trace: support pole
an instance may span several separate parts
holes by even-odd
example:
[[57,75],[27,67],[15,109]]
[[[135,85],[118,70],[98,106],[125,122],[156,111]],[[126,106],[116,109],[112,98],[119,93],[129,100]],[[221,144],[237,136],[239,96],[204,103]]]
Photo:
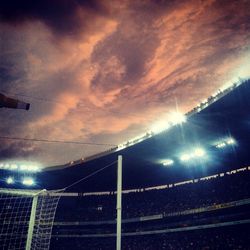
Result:
[[121,250],[121,230],[122,212],[122,157],[120,154],[118,157],[117,175],[117,233],[116,246],[116,250]]
[[25,250],[30,250],[31,248],[32,239],[33,235],[34,227],[35,223],[36,211],[38,200],[38,195],[36,195],[33,197],[32,206],[30,217],[28,230],[28,234],[26,244]]

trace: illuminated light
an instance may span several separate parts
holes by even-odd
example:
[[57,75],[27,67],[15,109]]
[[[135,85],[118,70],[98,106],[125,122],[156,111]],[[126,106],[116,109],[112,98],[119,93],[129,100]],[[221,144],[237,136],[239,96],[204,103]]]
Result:
[[28,166],[27,171],[34,172],[40,171],[39,170],[38,166],[33,165],[29,165],[31,166]]
[[27,171],[29,169],[27,165],[22,164],[22,165],[19,166],[19,169],[22,171]]
[[214,146],[217,148],[223,148],[227,146],[228,145],[232,145],[236,144],[236,142],[234,138],[230,137],[228,138],[223,140],[216,145]]
[[197,157],[202,157],[206,155],[204,154],[206,154],[204,149],[200,148],[196,148],[194,151],[194,156]]
[[16,164],[11,164],[10,167],[11,170],[15,170],[19,168],[18,167]]
[[170,126],[166,121],[160,121],[162,122],[158,122],[154,124],[152,128],[151,127],[152,132],[156,134],[168,129]]
[[190,160],[191,156],[187,154],[183,154],[182,156],[181,154],[180,160],[182,161],[186,161]]
[[230,139],[227,139],[226,143],[229,145],[232,145],[236,143],[234,139],[232,138],[228,138]]
[[170,116],[170,120],[174,125],[179,124],[186,122],[186,116],[181,113],[177,112],[172,112]]
[[34,180],[31,178],[26,177],[26,179],[25,177],[22,181],[22,184],[27,186],[31,186],[35,184]]
[[14,178],[13,177],[9,177],[6,179],[6,183],[9,184],[13,184],[14,182]]
[[34,172],[40,171],[39,167],[35,165],[27,165],[23,164],[19,166],[19,170],[21,171]]
[[214,147],[218,148],[222,148],[226,147],[226,143],[224,142],[218,144]]
[[36,172],[41,171],[41,167],[40,169],[39,165],[30,163],[26,164],[27,163],[22,163],[20,164],[12,162],[14,163],[9,162],[11,163],[0,163],[0,169],[10,170],[15,171],[21,171],[26,172],[24,171],[31,172]]
[[174,164],[174,161],[171,159],[167,159],[165,160],[161,163],[165,166],[169,166]]
[[10,167],[10,164],[4,164],[4,168],[7,169],[11,168]]

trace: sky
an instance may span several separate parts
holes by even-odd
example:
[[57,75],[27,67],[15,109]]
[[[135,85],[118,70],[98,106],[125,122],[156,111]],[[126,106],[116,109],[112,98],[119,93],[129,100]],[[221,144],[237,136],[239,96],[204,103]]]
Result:
[[[150,0],[93,1],[73,0],[29,0],[23,1],[1,0],[0,5],[0,92],[30,103],[32,108],[28,111],[22,110],[0,109],[0,136],[110,144],[117,145],[150,130],[154,123],[167,121],[170,113],[176,110],[185,113],[226,84],[250,77],[250,0],[180,0],[176,1]],[[112,146],[48,143],[0,139],[0,161],[30,161],[39,163],[43,166],[51,166],[75,160],[107,149]]]

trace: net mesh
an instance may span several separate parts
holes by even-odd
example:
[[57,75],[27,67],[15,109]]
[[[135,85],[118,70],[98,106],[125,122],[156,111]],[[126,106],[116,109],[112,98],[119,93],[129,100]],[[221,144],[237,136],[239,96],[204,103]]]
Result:
[[[42,250],[49,249],[52,228],[57,206],[60,196],[60,192],[56,191],[40,191],[0,189],[0,249],[7,250],[31,249]],[[30,224],[32,207],[35,202],[34,219],[34,225]],[[30,247],[27,246],[28,235],[32,235]]]

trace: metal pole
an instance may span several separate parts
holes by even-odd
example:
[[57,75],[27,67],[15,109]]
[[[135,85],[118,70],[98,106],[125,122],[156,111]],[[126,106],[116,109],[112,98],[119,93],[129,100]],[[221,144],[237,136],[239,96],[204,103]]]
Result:
[[26,247],[25,250],[30,250],[31,248],[32,239],[33,235],[34,227],[35,223],[36,211],[38,200],[38,195],[36,195],[33,197],[32,206],[30,217],[29,223],[28,234],[26,243]]
[[122,208],[122,157],[120,154],[118,157],[117,175],[117,225],[116,250],[121,250],[121,232]]

